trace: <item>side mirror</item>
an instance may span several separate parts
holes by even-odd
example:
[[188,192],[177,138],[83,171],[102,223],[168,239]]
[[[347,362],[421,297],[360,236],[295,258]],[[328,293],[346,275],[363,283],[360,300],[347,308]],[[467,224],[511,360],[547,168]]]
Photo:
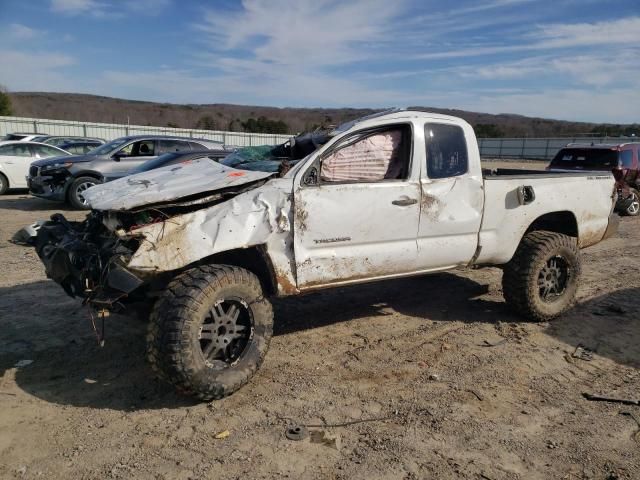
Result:
[[121,152],[117,152],[112,156],[112,160],[117,161],[121,161],[121,158],[127,155]]

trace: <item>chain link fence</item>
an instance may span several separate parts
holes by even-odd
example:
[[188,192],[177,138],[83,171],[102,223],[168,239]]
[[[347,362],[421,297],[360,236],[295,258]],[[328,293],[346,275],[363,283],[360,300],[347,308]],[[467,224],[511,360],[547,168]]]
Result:
[[273,145],[282,143],[289,139],[291,135],[251,133],[188,129],[133,125],[98,123],[15,117],[0,116],[0,137],[10,133],[25,132],[61,136],[76,136],[100,138],[108,141],[120,137],[132,135],[166,135],[222,141],[225,145],[241,147],[246,146]]

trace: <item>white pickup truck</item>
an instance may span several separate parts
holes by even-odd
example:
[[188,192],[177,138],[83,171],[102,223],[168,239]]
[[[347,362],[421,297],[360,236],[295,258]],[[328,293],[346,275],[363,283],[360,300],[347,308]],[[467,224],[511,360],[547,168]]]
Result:
[[295,295],[319,289],[474,266],[502,266],[504,299],[525,318],[547,322],[564,312],[574,301],[580,273],[579,249],[599,242],[616,231],[614,179],[609,173],[550,173],[542,171],[502,170],[482,171],[477,143],[471,126],[459,118],[411,110],[396,110],[350,122],[323,136],[311,134],[274,148],[270,161],[286,156],[278,173],[255,170],[250,160],[230,166],[206,160],[150,171],[91,188],[85,194],[93,209],[84,222],[69,222],[58,214],[43,225],[33,241],[50,277],[62,285],[70,296],[79,296],[102,313],[136,302],[154,303],[149,320],[148,357],[155,369],[181,391],[206,400],[224,397],[241,387],[258,369],[266,353],[272,332],[273,316],[269,297]]

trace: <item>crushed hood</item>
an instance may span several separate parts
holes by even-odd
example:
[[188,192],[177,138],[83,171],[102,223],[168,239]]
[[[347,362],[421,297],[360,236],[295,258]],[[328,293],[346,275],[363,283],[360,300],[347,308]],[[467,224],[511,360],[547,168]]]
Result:
[[252,183],[265,179],[276,174],[269,172],[239,170],[225,166],[207,159],[203,159],[153,170],[129,176],[107,183],[94,186],[83,194],[94,210],[128,210],[147,205],[157,204],[174,201],[182,198],[202,194],[209,194],[220,190]]

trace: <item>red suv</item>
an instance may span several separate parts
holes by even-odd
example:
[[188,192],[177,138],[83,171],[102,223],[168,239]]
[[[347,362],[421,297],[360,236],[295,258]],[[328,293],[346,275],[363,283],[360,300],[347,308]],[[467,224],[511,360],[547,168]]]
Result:
[[633,216],[640,214],[640,143],[623,143],[619,144],[570,144],[560,150],[549,164],[546,170],[555,171],[573,171],[577,170],[606,171],[612,171],[615,178],[618,191],[618,200],[616,208],[620,213]]

